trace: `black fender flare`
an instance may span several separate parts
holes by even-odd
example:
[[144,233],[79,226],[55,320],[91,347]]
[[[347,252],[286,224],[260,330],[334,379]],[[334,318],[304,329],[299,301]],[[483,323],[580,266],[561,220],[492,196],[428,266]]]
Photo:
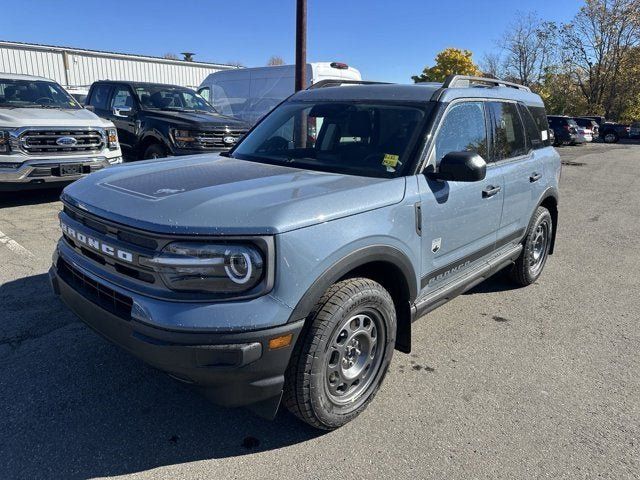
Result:
[[356,250],[343,257],[322,273],[313,283],[298,302],[290,317],[290,321],[296,321],[306,318],[322,295],[330,286],[353,270],[373,262],[382,262],[387,263],[397,268],[406,280],[409,292],[409,302],[416,299],[418,286],[414,267],[407,255],[395,247],[387,245],[371,245]]
[[559,203],[559,194],[557,188],[553,187],[548,187],[541,196],[536,207],[536,209],[539,207],[549,199],[555,200],[556,210],[552,212],[550,212],[552,217],[553,227],[552,238],[550,247],[549,254],[553,254],[554,250],[558,226],[558,211],[557,206]]
[[166,148],[168,152],[173,152],[170,144],[163,134],[154,128],[144,130],[141,134],[140,139],[138,143],[138,155],[140,156],[144,155],[143,145],[146,145],[149,140],[153,139],[153,143],[158,143],[162,145]]

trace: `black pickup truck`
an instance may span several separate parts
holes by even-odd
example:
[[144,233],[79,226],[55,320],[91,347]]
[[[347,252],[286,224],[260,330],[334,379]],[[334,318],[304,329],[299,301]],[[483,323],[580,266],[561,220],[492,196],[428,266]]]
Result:
[[249,127],[243,122],[220,114],[192,89],[173,85],[119,81],[99,81],[92,85],[85,104],[99,116],[112,121],[117,129],[123,154],[130,159],[150,159],[176,155],[185,155],[228,150],[246,133]]

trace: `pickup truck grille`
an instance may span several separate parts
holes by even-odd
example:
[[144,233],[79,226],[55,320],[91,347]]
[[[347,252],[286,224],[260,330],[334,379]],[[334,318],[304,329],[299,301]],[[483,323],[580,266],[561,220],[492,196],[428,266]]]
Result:
[[[232,147],[246,134],[247,130],[245,129],[223,129],[225,130],[203,131],[198,133],[198,138],[202,148],[209,149],[214,149],[218,150],[223,149],[228,149]],[[233,139],[233,141],[229,140]]]
[[49,155],[65,155],[77,153],[85,153],[89,154],[99,152],[103,149],[105,140],[103,132],[99,130],[65,129],[55,129],[49,130],[32,129],[24,131],[20,136],[20,142],[22,150],[29,154],[36,155],[46,154]]

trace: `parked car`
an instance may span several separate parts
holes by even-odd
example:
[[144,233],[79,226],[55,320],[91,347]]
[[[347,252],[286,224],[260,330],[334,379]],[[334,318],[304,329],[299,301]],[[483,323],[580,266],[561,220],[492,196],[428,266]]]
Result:
[[117,168],[96,174],[64,189],[60,219],[62,231],[50,272],[53,289],[82,320],[109,339],[181,381],[202,387],[208,397],[225,406],[250,405],[263,415],[273,417],[281,402],[301,419],[319,429],[335,429],[355,418],[372,401],[389,367],[394,349],[411,352],[411,322],[506,267],[515,285],[528,286],[539,278],[555,244],[560,158],[549,142],[543,101],[526,87],[498,80],[451,76],[443,84],[326,86],[299,92],[277,107],[229,152]]
[[588,140],[590,141],[594,140],[599,137],[599,127],[598,123],[594,120],[590,118],[578,117],[574,117],[575,122],[577,123],[579,127],[584,129],[590,132],[592,136],[592,140]]
[[111,122],[99,118],[93,113],[84,109],[56,82],[42,77],[0,73],[0,190],[9,190],[60,185],[77,179],[90,173],[121,162],[122,156],[115,127]]
[[592,115],[588,115],[586,116],[582,116],[578,118],[584,118],[593,120],[600,126],[607,122],[604,116]]
[[553,116],[548,116],[549,127],[554,131],[555,146],[566,144],[574,145],[585,141],[578,135],[578,125],[573,118],[566,116]]
[[100,116],[113,122],[117,128],[123,151],[131,159],[150,159],[178,155],[197,154],[207,152],[229,150],[249,129],[246,123],[220,114],[208,103],[193,90],[175,85],[117,81],[99,81],[92,84],[86,103]]
[[617,143],[620,139],[629,137],[630,126],[612,122],[606,122],[600,126],[600,130],[599,134],[601,139],[606,143]]
[[[290,65],[275,66],[224,70],[210,74],[199,87],[198,92],[214,106],[220,112],[246,122],[250,125],[254,124],[267,113],[286,98],[295,92],[295,65]],[[306,64],[306,74],[307,84],[311,85],[323,80],[338,80],[357,81],[361,80],[360,71],[341,62],[318,62]]]
[[629,136],[631,138],[636,139],[640,138],[640,122],[634,122],[630,125]]

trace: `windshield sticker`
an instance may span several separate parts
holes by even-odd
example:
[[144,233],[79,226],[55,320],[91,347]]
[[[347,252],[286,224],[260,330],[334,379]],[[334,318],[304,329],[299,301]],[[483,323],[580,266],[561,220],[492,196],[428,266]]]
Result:
[[382,163],[382,165],[386,167],[388,172],[395,172],[395,168],[396,168],[398,164],[402,164],[399,160],[399,156],[397,155],[389,154],[385,154]]

